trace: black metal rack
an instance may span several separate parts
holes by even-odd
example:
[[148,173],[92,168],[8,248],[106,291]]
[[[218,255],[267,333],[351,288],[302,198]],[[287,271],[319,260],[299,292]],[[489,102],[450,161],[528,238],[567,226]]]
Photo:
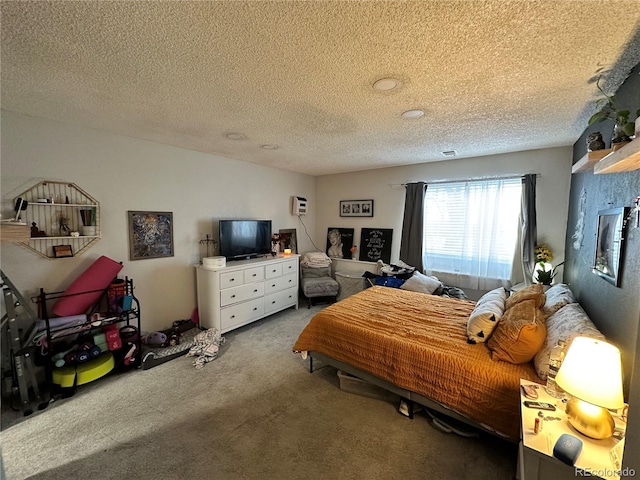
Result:
[[[45,328],[46,350],[43,355],[45,359],[44,364],[46,380],[50,390],[50,401],[53,401],[58,389],[53,381],[54,366],[52,359],[56,344],[72,336],[86,335],[96,331],[102,331],[105,326],[113,325],[134,326],[137,330],[137,337],[134,342],[136,347],[134,359],[128,364],[126,368],[140,368],[141,364],[140,311],[140,302],[134,294],[134,287],[132,278],[124,277],[124,296],[130,297],[131,305],[126,310],[114,311],[110,308],[112,303],[108,301],[108,289],[94,290],[75,293],[70,295],[63,292],[46,292],[42,288],[39,295],[31,299],[37,306],[40,318],[45,321]],[[66,297],[100,292],[100,299],[92,307],[85,323],[74,326],[68,333],[56,334],[52,331],[48,305],[51,301]],[[124,366],[125,344],[123,344],[118,355],[114,355],[115,361],[114,371],[121,370]],[[70,396],[76,391],[75,381],[72,390],[64,389],[63,396]],[[102,314],[100,319],[92,319],[93,315],[97,313]]]

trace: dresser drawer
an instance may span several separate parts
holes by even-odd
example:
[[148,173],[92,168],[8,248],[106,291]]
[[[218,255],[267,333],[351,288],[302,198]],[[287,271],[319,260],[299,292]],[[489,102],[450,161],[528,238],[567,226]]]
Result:
[[297,274],[298,268],[298,260],[296,259],[292,259],[286,261],[282,263],[282,274],[285,275],[291,274],[293,273]]
[[244,271],[239,271],[220,273],[220,288],[224,289],[244,284]]
[[283,276],[276,278],[266,280],[265,285],[265,294],[267,294],[286,289],[286,288],[295,287],[297,286],[297,274],[291,274],[289,275]]
[[244,270],[244,283],[250,283],[264,280],[264,267],[260,266],[261,267],[257,267],[251,268]]
[[298,288],[294,287],[264,297],[264,309],[266,314],[280,310],[288,306],[297,305]]
[[280,263],[270,265],[266,266],[266,278],[269,279],[277,277],[282,276],[282,264]]
[[239,287],[228,288],[220,291],[221,303],[221,307],[255,298],[264,296],[264,282],[259,282],[257,283],[248,284],[237,286]]
[[264,299],[262,297],[240,304],[221,309],[221,330],[226,331],[238,325],[244,324],[260,317],[264,314]]

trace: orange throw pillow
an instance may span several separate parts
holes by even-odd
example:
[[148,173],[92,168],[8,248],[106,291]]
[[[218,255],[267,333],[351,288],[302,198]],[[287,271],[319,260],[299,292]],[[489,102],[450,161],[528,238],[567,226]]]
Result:
[[488,347],[492,352],[492,359],[508,362],[514,364],[521,364],[531,361],[543,345],[547,334],[542,314],[537,307],[534,298],[517,303],[507,310],[487,343]]

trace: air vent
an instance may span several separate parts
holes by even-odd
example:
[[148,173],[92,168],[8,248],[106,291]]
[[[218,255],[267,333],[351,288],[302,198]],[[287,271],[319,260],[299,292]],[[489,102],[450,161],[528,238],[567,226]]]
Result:
[[457,154],[458,153],[454,150],[448,150],[450,151],[445,151],[441,152],[443,156],[448,157],[455,157]]

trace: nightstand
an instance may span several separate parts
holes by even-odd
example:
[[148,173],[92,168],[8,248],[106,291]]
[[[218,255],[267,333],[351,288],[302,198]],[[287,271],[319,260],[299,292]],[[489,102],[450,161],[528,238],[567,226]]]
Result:
[[[617,430],[613,437],[602,440],[591,439],[579,433],[568,423],[565,412],[565,403],[560,399],[554,398],[547,394],[543,385],[538,385],[538,398],[534,401],[550,403],[556,406],[556,411],[547,411],[525,407],[523,402],[528,399],[521,393],[521,439],[519,447],[517,476],[518,480],[549,480],[572,479],[591,473],[592,477],[608,480],[619,480],[619,473],[624,445],[624,438],[620,439],[624,432],[626,425],[621,417],[614,415]],[[560,436],[565,433],[577,437],[584,444],[574,467],[564,463],[553,457],[553,447]],[[534,434],[534,424],[539,412],[543,412],[544,417],[558,418],[561,420],[544,420],[542,430],[538,434]],[[521,386],[535,383],[520,379]]]

